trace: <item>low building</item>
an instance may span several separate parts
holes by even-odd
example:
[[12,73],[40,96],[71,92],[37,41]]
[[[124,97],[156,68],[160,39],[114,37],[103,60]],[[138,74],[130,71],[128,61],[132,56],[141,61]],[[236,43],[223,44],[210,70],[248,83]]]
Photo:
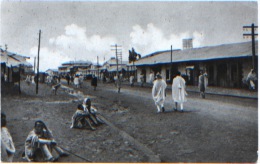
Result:
[[7,78],[7,82],[16,82],[20,80],[20,75],[22,78],[24,77],[28,74],[33,74],[33,67],[28,61],[27,63],[27,59],[31,59],[30,58],[23,55],[21,55],[11,52],[1,49],[0,48],[1,58],[1,76],[3,80],[5,74]]
[[[252,42],[244,42],[242,43],[225,44],[221,45],[211,46],[196,48],[192,48],[180,50],[173,50],[171,59],[171,52],[170,50],[152,53],[142,58],[135,62],[137,69],[138,81],[140,81],[139,77],[141,73],[145,76],[145,81],[147,81],[146,77],[148,77],[151,71],[155,74],[159,71],[167,82],[171,82],[177,71],[180,71],[186,80],[189,85],[198,85],[198,78],[200,70],[207,71],[209,80],[209,86],[214,86],[227,87],[238,88],[243,86],[242,82],[247,76],[247,75],[252,68]],[[256,62],[258,58],[258,45],[257,42],[255,47],[256,53]]]

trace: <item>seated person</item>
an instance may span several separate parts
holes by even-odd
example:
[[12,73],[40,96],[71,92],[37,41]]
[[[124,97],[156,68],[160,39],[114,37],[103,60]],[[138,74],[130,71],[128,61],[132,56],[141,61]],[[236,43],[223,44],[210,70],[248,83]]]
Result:
[[85,124],[88,124],[91,129],[94,130],[96,129],[91,125],[91,124],[89,116],[90,115],[86,112],[85,112],[83,107],[82,104],[79,104],[77,109],[73,116],[72,117],[72,124],[70,128],[81,128],[87,125]]
[[[56,142],[53,138],[53,136],[51,132],[46,126],[44,122],[40,120],[35,122],[35,124],[34,128],[29,134],[25,142],[25,150],[24,159],[25,159],[30,162],[33,161],[40,162],[47,161],[52,162],[57,161],[59,157],[65,156],[69,155],[63,151],[60,147],[58,147]],[[52,149],[54,149],[59,155],[58,157],[54,158],[52,154],[51,155]],[[41,158],[42,154],[44,156]]]
[[1,113],[1,161],[4,162],[12,162],[15,151],[15,149],[13,141],[8,129],[6,126],[6,115],[3,113]]
[[91,102],[90,98],[85,98],[83,102],[84,112],[85,110],[88,114],[89,113],[90,118],[92,122],[96,125],[104,124],[104,121],[97,116],[97,110],[95,108],[91,107]]

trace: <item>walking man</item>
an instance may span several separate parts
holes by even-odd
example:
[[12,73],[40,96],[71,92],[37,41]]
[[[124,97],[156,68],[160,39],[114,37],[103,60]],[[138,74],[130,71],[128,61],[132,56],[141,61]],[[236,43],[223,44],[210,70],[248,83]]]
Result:
[[157,108],[157,113],[164,112],[165,112],[164,103],[166,94],[165,90],[167,86],[166,82],[163,80],[161,75],[159,74],[156,75],[156,80],[154,82],[152,90],[152,96],[154,101]]
[[185,88],[185,83],[186,83],[184,79],[181,76],[180,72],[178,72],[176,76],[173,80],[172,87],[172,97],[175,104],[175,106],[174,110],[177,111],[177,106],[179,102],[180,106],[181,112],[183,112],[183,103],[187,101],[186,96],[187,94]]
[[200,96],[203,98],[205,98],[205,90],[207,86],[208,81],[207,79],[207,75],[206,71],[203,75],[203,71],[200,71],[199,82],[199,86],[198,86],[200,90]]

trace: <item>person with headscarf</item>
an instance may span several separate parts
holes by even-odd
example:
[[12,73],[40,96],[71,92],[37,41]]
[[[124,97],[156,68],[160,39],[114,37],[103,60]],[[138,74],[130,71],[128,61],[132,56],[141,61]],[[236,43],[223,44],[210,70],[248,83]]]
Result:
[[87,125],[92,129],[90,130],[95,130],[95,129],[92,125],[90,121],[89,115],[90,114],[85,111],[84,112],[84,108],[82,104],[79,104],[76,111],[72,117],[72,124],[70,128],[82,128],[86,126]]
[[203,98],[205,98],[205,90],[207,86],[208,81],[207,78],[207,73],[205,72],[204,74],[203,71],[200,71],[199,82],[199,87],[198,85],[200,92],[200,96]]
[[91,102],[90,98],[85,98],[83,101],[83,107],[85,112],[89,114],[89,117],[91,121],[94,125],[99,125],[104,123],[104,121],[97,116],[97,109],[96,109],[91,106]]
[[15,148],[12,138],[8,129],[6,126],[7,125],[6,116],[4,113],[1,113],[1,161],[4,162],[12,162],[13,160],[14,155],[16,151]]
[[157,113],[164,112],[165,112],[164,103],[166,94],[165,90],[167,86],[166,82],[163,80],[161,75],[159,74],[157,74],[156,77],[156,79],[153,84],[152,92],[152,96],[154,101],[157,108]]
[[[43,121],[39,120],[35,122],[34,128],[29,134],[25,142],[25,148],[24,159],[25,159],[30,162],[34,161],[39,162],[47,161],[52,162],[57,161],[59,157],[65,156],[69,155],[63,151],[57,144],[53,137],[52,133],[47,127]],[[52,152],[51,154],[53,148],[59,155],[57,158],[53,157]],[[44,155],[42,158],[40,156]]]
[[177,106],[179,102],[180,106],[181,112],[183,112],[183,103],[187,101],[186,96],[187,94],[185,88],[185,83],[186,83],[184,79],[181,76],[180,72],[177,72],[177,74],[175,78],[173,79],[172,88],[172,96],[174,103],[175,101],[175,106],[174,110],[177,111]]

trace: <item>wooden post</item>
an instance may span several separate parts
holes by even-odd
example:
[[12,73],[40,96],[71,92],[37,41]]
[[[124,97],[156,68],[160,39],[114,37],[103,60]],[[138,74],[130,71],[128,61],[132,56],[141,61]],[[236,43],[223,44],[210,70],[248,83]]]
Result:
[[41,31],[40,29],[39,34],[39,38],[38,51],[38,55],[37,66],[37,70],[36,83],[36,94],[38,94],[38,90],[39,76],[39,62],[40,58],[39,60],[40,45]]

